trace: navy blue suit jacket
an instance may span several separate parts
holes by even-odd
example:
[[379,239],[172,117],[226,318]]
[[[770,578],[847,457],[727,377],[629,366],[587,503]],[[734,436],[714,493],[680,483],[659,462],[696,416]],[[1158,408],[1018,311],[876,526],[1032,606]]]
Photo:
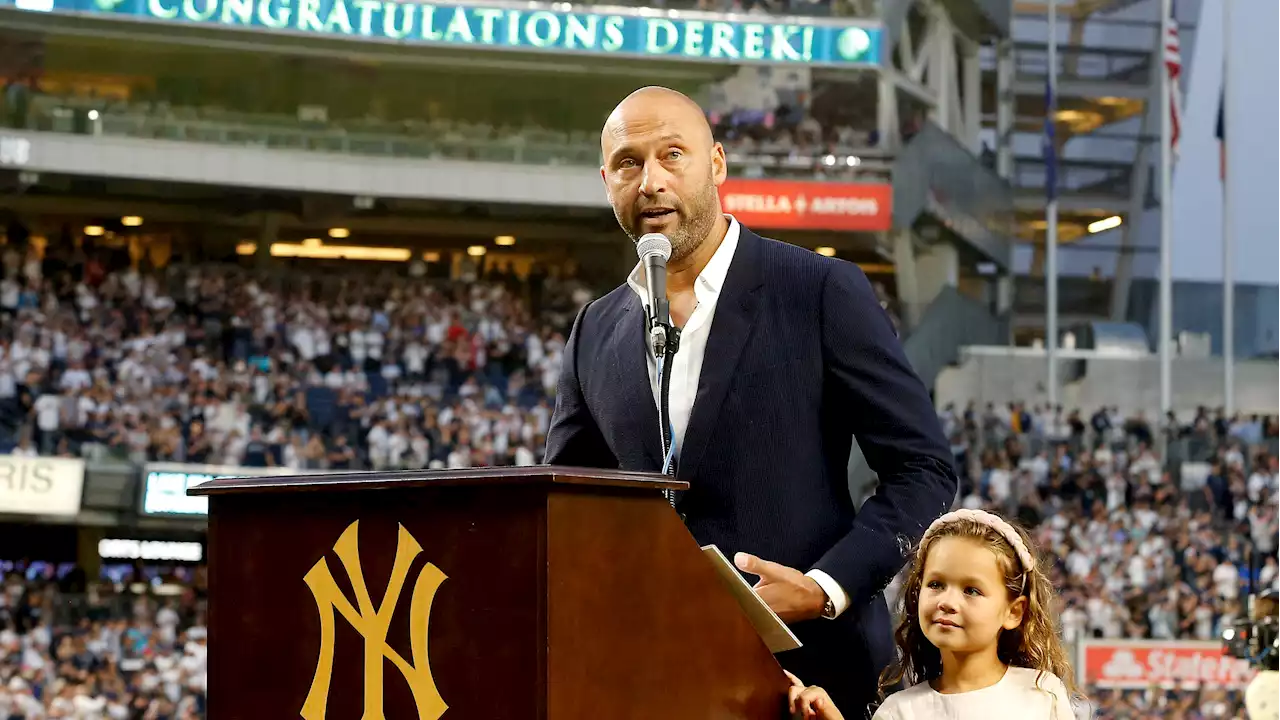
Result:
[[[804,571],[817,567],[839,582],[853,600],[848,610],[834,621],[819,619],[792,626],[806,647],[779,655],[780,662],[810,684],[823,684],[848,718],[859,718],[874,697],[877,676],[893,655],[888,612],[881,594],[929,523],[950,508],[958,488],[952,456],[926,388],[908,364],[891,322],[858,266],[753,234],[744,227],[714,314],[696,396],[678,464],[677,478],[691,483],[677,505],[697,543],[718,545],[729,557],[740,550]],[[658,472],[661,465],[659,422],[646,365],[644,308],[635,293],[625,284],[587,305],[576,318],[565,352],[545,460],[549,464]],[[848,490],[847,465],[854,436],[880,483],[875,494],[856,512]]]

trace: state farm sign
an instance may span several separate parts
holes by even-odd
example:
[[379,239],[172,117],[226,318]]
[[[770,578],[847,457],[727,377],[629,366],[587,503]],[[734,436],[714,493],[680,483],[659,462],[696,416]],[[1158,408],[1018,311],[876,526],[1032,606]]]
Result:
[[1158,686],[1172,688],[1197,688],[1202,686],[1218,688],[1241,689],[1247,686],[1255,673],[1246,661],[1228,656],[1220,643],[1185,641],[1113,641],[1091,640],[1080,644],[1078,670],[1086,683],[1102,688],[1137,689]]
[[732,215],[747,227],[761,229],[791,229],[849,231],[883,231],[891,228],[892,188],[887,184],[832,183],[768,180],[750,180],[730,178],[720,187],[720,194],[723,211]]

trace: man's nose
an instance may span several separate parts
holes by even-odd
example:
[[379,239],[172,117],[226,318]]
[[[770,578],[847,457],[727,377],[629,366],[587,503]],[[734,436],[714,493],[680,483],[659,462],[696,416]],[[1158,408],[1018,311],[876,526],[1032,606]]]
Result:
[[666,169],[656,160],[649,160],[644,166],[639,188],[640,194],[647,196],[659,195],[667,192],[670,176]]

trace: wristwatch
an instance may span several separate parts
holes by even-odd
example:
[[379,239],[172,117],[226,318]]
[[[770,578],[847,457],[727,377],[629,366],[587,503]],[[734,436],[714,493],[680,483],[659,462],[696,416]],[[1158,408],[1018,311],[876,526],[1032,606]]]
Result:
[[836,619],[836,608],[834,602],[830,597],[827,596],[820,616],[826,619]]

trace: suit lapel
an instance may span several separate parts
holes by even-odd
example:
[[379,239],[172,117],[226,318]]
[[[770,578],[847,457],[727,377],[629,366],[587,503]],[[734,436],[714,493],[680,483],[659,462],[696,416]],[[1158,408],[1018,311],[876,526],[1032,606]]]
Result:
[[677,469],[677,478],[685,480],[693,477],[704,454],[741,355],[759,310],[758,291],[763,281],[760,271],[760,257],[765,241],[744,227],[740,228],[739,241],[715,310],[702,366],[700,370],[698,387]]
[[645,345],[645,319],[639,299],[634,293],[628,291],[628,300],[623,306],[622,318],[613,335],[613,350],[619,375],[619,391],[624,400],[622,423],[628,425],[641,439],[644,454],[650,466],[645,470],[660,471],[662,463],[662,439],[657,407],[654,398],[647,362],[648,351]]

